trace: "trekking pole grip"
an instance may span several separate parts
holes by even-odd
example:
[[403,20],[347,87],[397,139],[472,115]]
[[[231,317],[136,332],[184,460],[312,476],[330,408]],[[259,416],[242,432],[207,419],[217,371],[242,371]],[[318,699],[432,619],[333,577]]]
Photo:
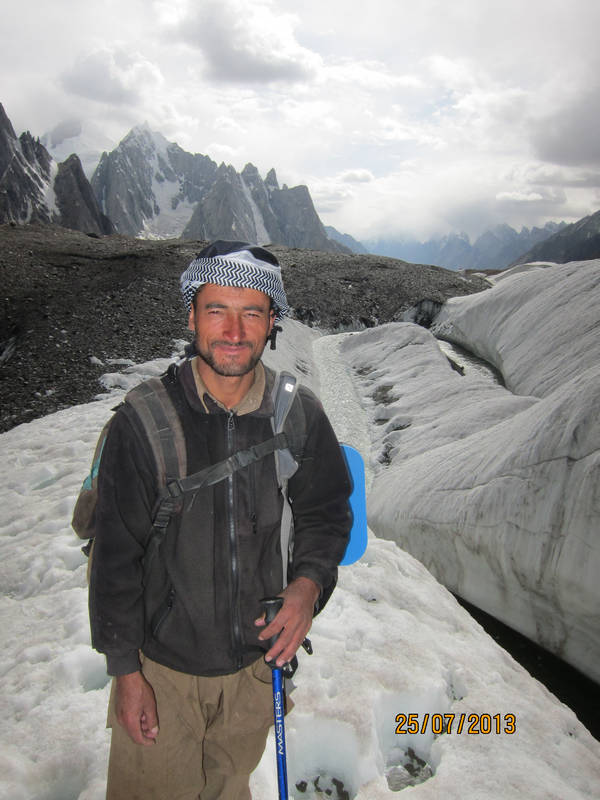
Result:
[[[262,598],[260,602],[265,612],[265,617],[266,625],[270,624],[273,620],[282,606],[283,604],[283,598],[278,596],[274,596],[272,597],[268,597]],[[278,638],[279,634],[276,634],[268,640],[268,650],[274,645]]]

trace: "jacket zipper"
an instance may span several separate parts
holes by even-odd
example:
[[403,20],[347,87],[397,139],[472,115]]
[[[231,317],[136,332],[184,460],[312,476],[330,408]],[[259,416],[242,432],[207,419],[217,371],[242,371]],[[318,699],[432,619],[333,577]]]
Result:
[[257,535],[257,518],[255,500],[255,470],[256,464],[249,464],[248,471],[249,469],[249,517],[252,524],[252,531],[253,535]]
[[[237,553],[236,530],[234,508],[234,476],[230,475],[227,480],[229,523],[229,533],[232,587],[232,595],[231,599],[232,609],[232,630],[234,649],[237,659],[237,668],[241,669],[243,665],[242,650],[242,641],[239,602],[239,567]],[[227,420],[227,438],[228,456],[232,455],[234,451],[235,421],[234,413],[230,410]]]

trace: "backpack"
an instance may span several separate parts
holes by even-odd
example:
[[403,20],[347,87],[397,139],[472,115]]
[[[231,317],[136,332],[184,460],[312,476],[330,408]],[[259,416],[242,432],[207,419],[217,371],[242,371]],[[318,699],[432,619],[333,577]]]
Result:
[[[151,378],[130,390],[120,407],[142,426],[152,450],[155,462],[158,490],[153,513],[153,521],[146,549],[145,562],[150,558],[149,548],[157,552],[171,520],[181,507],[183,494],[220,482],[241,468],[274,452],[278,483],[284,499],[281,524],[281,550],[284,589],[287,584],[287,573],[293,550],[293,516],[287,496],[287,482],[297,469],[305,438],[306,422],[301,402],[296,400],[297,378],[290,373],[282,371],[276,375],[272,393],[274,411],[271,419],[273,437],[234,454],[191,475],[187,475],[187,460],[185,439],[179,417],[163,381],[159,378]],[[89,475],[84,480],[74,508],[71,525],[78,536],[87,542],[82,551],[89,556],[88,573],[89,578],[95,533],[95,515],[98,496],[98,476],[102,454],[111,423],[112,417],[103,427],[96,446]]]

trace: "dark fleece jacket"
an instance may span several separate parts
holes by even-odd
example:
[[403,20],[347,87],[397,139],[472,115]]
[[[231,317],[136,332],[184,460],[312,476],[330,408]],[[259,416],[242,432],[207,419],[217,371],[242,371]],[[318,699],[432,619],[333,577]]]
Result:
[[[157,557],[144,564],[157,488],[153,456],[142,430],[121,410],[116,411],[105,446],[99,472],[96,536],[90,581],[90,615],[93,647],[106,654],[109,674],[126,674],[139,669],[139,649],[154,660],[176,670],[197,675],[229,674],[251,663],[262,654],[253,620],[261,614],[260,597],[278,594],[283,587],[280,547],[280,523],[283,499],[278,485],[273,454],[244,468],[226,480],[186,496],[182,513],[171,522]],[[306,438],[297,472],[289,479],[288,492],[294,518],[294,552],[288,578],[309,577],[321,587],[321,608],[335,585],[338,564],[345,550],[352,521],[348,503],[351,486],[341,451],[322,406],[312,392],[301,386],[297,391],[306,419]],[[207,394],[199,397],[190,360],[180,368],[175,380],[163,379],[181,419],[186,441],[189,475],[232,454],[271,437],[273,371],[266,369],[265,391],[255,410],[240,415],[222,408]]]

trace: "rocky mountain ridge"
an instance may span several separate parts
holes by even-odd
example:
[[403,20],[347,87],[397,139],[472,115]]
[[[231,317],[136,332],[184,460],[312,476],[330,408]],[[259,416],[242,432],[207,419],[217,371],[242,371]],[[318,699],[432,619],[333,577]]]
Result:
[[273,168],[263,181],[255,166],[249,163],[240,174],[230,165],[218,164],[206,155],[189,153],[145,125],[134,127],[112,151],[103,153],[89,183],[78,156],[72,153],[58,164],[43,144],[58,148],[64,156],[70,139],[76,145],[81,127],[72,120],[39,140],[27,132],[17,137],[4,109],[0,107],[0,222],[51,222],[96,235],[116,232],[142,238],[226,239],[243,240],[263,244],[273,243],[333,252],[350,252],[345,246],[328,237],[306,186],[280,187]]
[[40,141],[25,131],[18,138],[5,111],[0,103],[0,222],[24,223],[29,222],[55,223],[98,235],[112,233],[114,229],[108,219],[102,214],[77,156],[73,155],[58,165]]
[[533,247],[518,258],[512,265],[523,264],[535,261],[549,261],[555,263],[566,263],[571,261],[588,260],[600,258],[600,211],[599,211],[570,225],[563,227],[553,235]]
[[273,168],[263,180],[254,165],[248,163],[240,174],[230,165],[218,164],[205,155],[188,153],[145,125],[134,127],[114,150],[103,154],[91,180],[95,194],[105,214],[110,217],[119,233],[147,238],[181,237],[185,239],[218,239],[244,240],[261,244],[270,243],[344,253],[347,248],[329,239],[314,207],[309,191],[306,186],[280,188]]
[[348,248],[351,252],[359,254],[366,254],[369,252],[362,243],[358,241],[348,234],[344,234],[338,231],[335,227],[326,225],[325,230],[329,238],[338,242]]

